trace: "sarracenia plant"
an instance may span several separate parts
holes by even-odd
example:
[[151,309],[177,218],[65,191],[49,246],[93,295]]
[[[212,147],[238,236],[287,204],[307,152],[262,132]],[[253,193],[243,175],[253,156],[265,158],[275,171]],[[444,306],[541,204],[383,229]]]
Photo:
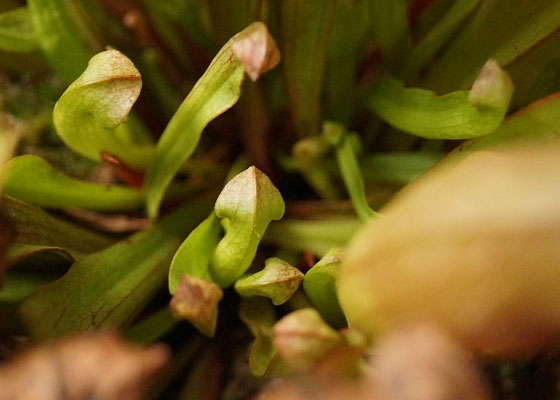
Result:
[[[290,375],[264,391],[281,400],[297,398],[402,398],[431,387],[429,397],[490,399],[493,392],[512,397],[531,392],[540,398],[558,398],[558,378],[555,369],[560,317],[557,289],[560,274],[559,233],[560,31],[560,2],[547,0],[210,0],[204,1],[0,0],[0,358],[8,357],[24,343],[39,344],[94,330],[112,330],[141,345],[163,340],[173,351],[169,365],[148,390],[146,398],[251,398],[262,380],[250,386],[237,360],[246,358],[251,373],[260,379]],[[109,400],[124,392],[135,398],[136,388],[121,389],[120,374],[91,374],[91,392]],[[60,365],[53,374],[64,385],[80,382],[82,354],[92,354],[80,346],[71,365]],[[0,379],[16,394],[23,380],[4,376],[20,368],[0,368]],[[55,374],[66,370],[78,371],[74,383]],[[56,352],[40,352],[52,366]],[[90,364],[88,372],[103,370],[105,364]],[[479,362],[491,377],[479,377]],[[149,370],[140,368],[129,376],[142,376]],[[77,388],[63,386],[69,397]],[[75,343],[97,343],[78,337]],[[44,382],[39,371],[32,382]]]

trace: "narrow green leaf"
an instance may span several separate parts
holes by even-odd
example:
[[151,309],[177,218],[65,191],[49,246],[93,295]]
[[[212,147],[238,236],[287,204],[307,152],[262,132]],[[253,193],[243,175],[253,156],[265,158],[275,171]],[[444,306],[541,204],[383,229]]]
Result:
[[401,81],[388,77],[381,77],[376,83],[369,101],[369,105],[374,112],[391,125],[406,132],[422,137],[434,139],[465,139],[485,135],[495,130],[503,120],[509,105],[513,90],[510,78],[495,61],[489,60],[481,70],[478,77],[469,91],[464,90],[455,92],[439,97],[432,91],[414,88],[405,88]]
[[117,50],[108,50],[97,54],[90,60],[87,68],[78,79],[71,84],[56,103],[53,113],[54,124],[61,139],[73,150],[85,157],[95,161],[101,161],[101,152],[106,152],[116,157],[129,166],[138,169],[145,169],[150,160],[154,147],[138,135],[129,125],[124,123],[134,103],[139,96],[142,85],[140,74],[131,61]]
[[22,264],[39,264],[44,266],[47,270],[50,265],[60,265],[68,268],[76,259],[62,247],[39,245],[32,245],[16,243],[12,243],[7,249],[5,256],[5,264],[10,267],[17,267]]
[[64,251],[76,260],[86,255],[101,250],[112,244],[111,240],[101,235],[57,218],[38,208],[3,195],[2,200],[3,207],[15,229],[16,233],[13,244],[20,249],[10,249],[11,260],[20,259],[41,249],[48,249],[55,252]]
[[182,67],[187,71],[192,71],[194,66],[199,66],[198,60],[194,60],[194,54],[189,54],[185,47],[185,32],[200,46],[204,49],[212,52],[216,50],[216,46],[210,36],[210,26],[207,2],[201,2],[196,0],[176,1],[142,0],[141,3],[146,12],[145,13],[158,36],[162,39],[166,47],[172,51],[175,58],[180,61]]
[[[30,274],[28,270],[21,271],[19,267],[16,271],[12,268],[6,275],[0,288],[0,318],[2,321],[1,329],[3,333],[11,332],[16,333],[25,333],[17,316],[17,308],[21,301],[31,293],[54,279],[52,276],[44,276],[36,274]],[[47,265],[48,268],[53,265]]]
[[304,275],[296,268],[284,261],[275,257],[266,260],[264,269],[260,271],[241,278],[236,281],[234,287],[238,294],[245,297],[260,296],[270,298],[274,305],[280,305],[286,302],[299,287]]
[[88,330],[94,328],[114,328],[126,326],[142,309],[164,283],[167,276],[170,261],[181,240],[199,221],[199,216],[208,213],[210,206],[208,199],[202,199],[184,206],[170,214],[149,230],[137,233],[104,250],[88,255],[77,261],[63,277],[41,289],[25,300],[20,310],[22,318],[34,338],[56,338],[72,332]]
[[357,72],[361,58],[361,51],[364,47],[372,26],[368,0],[338,0],[334,22],[329,42],[326,64],[325,81],[325,103],[326,107],[325,114],[328,118],[346,124],[350,123],[355,110],[358,92],[357,83]]
[[72,81],[78,77],[86,67],[89,59],[94,53],[103,50],[102,41],[93,30],[87,15],[77,2],[72,0],[28,0],[27,2],[39,44],[53,68],[66,80]]
[[511,63],[506,68],[514,84],[515,89],[512,101],[512,109],[517,110],[537,100],[560,90],[560,58],[557,51],[560,47],[560,29],[545,38]]
[[345,136],[337,146],[336,151],[336,156],[340,171],[354,208],[359,218],[363,221],[367,221],[378,214],[369,206],[366,196],[365,187],[356,155],[353,146],[349,137]]
[[186,17],[184,10],[186,1],[181,5],[177,2],[163,2],[156,0],[144,0],[140,2],[145,11],[145,15],[149,20],[150,25],[153,27],[154,31],[164,44],[166,50],[170,51],[174,59],[188,72],[192,72],[193,68],[193,61],[186,50],[184,41],[181,37],[182,32],[179,29],[181,19]]
[[455,2],[457,0],[435,0],[428,3],[424,1],[416,1],[410,4],[407,12],[412,12],[413,15],[409,14],[410,17],[413,17],[413,24],[410,28],[415,39],[424,37],[426,35],[442,20]]
[[481,66],[490,58],[494,58],[503,67],[522,55],[560,27],[560,2],[545,0],[517,0],[513,8],[510,0],[487,0],[482,2],[476,13],[448,47],[444,53],[430,68],[423,84],[439,93],[466,88],[472,82]]
[[5,304],[16,304],[41,286],[48,282],[45,278],[16,273],[9,273],[0,290],[0,307]]
[[371,21],[374,36],[385,63],[393,71],[400,68],[399,64],[403,55],[410,53],[412,47],[409,32],[406,9],[406,0],[370,0],[369,3],[372,22]]
[[262,6],[263,0],[242,0],[234,2],[226,0],[211,0],[207,2],[210,13],[214,34],[219,43],[223,43],[230,37],[258,19]]
[[67,208],[72,207],[100,211],[118,211],[140,209],[144,201],[143,193],[139,190],[117,185],[108,186],[86,182],[75,179],[56,170],[44,160],[36,156],[25,155],[14,158],[2,167],[4,179],[3,189],[5,194],[20,200],[36,206],[51,208]]
[[39,47],[34,27],[31,20],[31,16],[27,7],[23,7],[0,14],[0,49],[8,51],[23,52],[27,52],[35,50]]
[[187,274],[211,281],[210,263],[217,244],[220,238],[221,228],[218,219],[213,211],[210,216],[203,221],[199,226],[192,231],[176,252],[171,263],[168,280],[170,294],[174,294],[183,275]]
[[364,182],[362,176],[351,138],[347,133],[342,125],[328,121],[323,124],[323,134],[328,141],[334,146],[338,165],[347,190],[349,194],[355,210],[359,218],[363,221],[367,221],[377,214],[371,209],[367,201]]
[[149,316],[143,320],[133,325],[124,332],[125,339],[140,344],[147,345],[152,343],[159,339],[176,325],[180,321],[174,317],[169,306],[166,306]]
[[379,153],[364,157],[360,163],[360,169],[364,178],[368,182],[382,182],[402,185],[408,183],[414,179],[444,157],[444,153],[434,152],[403,152]]
[[453,3],[451,7],[441,19],[433,27],[412,50],[407,56],[407,60],[402,75],[405,80],[413,76],[424,68],[427,64],[450,39],[453,34],[465,20],[481,2],[481,0],[458,0]]
[[321,117],[320,98],[323,81],[323,75],[329,40],[331,26],[334,19],[337,0],[329,0],[312,1],[304,0],[280,0],[272,3],[278,7],[280,19],[280,49],[283,59],[282,66],[285,77],[288,103],[296,131],[302,136],[310,136],[319,134]]
[[181,97],[178,88],[174,86],[166,75],[163,60],[159,53],[152,48],[145,49],[138,60],[136,60],[136,64],[142,75],[143,84],[143,88],[153,99],[157,104],[162,113],[162,117],[166,119],[170,119],[181,102]]
[[146,182],[148,215],[153,218],[157,216],[159,207],[165,190],[181,166],[192,154],[199,141],[202,131],[208,123],[234,105],[239,98],[244,75],[244,68],[234,54],[233,47],[235,43],[244,46],[251,46],[257,55],[267,47],[269,35],[266,27],[263,23],[257,22],[251,25],[228,41],[216,56],[204,74],[198,81],[181,105],[167,126],[157,145],[155,155],[147,174]]
[[331,250],[305,274],[303,285],[304,290],[312,303],[326,321],[334,327],[339,328],[346,326],[346,320],[339,303],[336,291],[336,284],[337,278],[344,253],[343,249],[337,248]]
[[263,239],[263,242],[273,244],[294,251],[307,251],[319,256],[325,255],[331,248],[338,247],[344,247],[363,224],[359,219],[336,216],[330,219],[318,220],[303,220],[289,219],[273,223],[269,226]]
[[241,320],[245,323],[255,338],[251,347],[249,355],[249,367],[254,376],[261,377],[267,377],[283,375],[289,372],[289,368],[280,358],[272,341],[272,328],[276,322],[276,317],[274,308],[268,299],[260,297],[253,297],[249,298],[242,298],[240,303],[239,316]]
[[560,91],[528,106],[505,119],[498,129],[491,134],[480,138],[473,139],[464,143],[442,161],[452,160],[456,158],[465,156],[473,151],[496,148],[507,146],[526,145],[537,142],[550,141],[556,139],[560,136]]
[[278,190],[265,174],[253,166],[234,177],[224,188],[216,201],[215,210],[217,217],[225,219],[225,236],[221,239],[216,248],[211,265],[211,272],[215,282],[224,287],[231,285],[248,269],[256,253],[258,245],[271,221],[281,219],[284,213],[285,207],[282,197]]

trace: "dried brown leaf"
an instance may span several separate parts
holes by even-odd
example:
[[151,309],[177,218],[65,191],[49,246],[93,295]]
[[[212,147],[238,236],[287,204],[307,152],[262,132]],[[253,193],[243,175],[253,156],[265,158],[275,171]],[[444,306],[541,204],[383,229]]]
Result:
[[310,371],[322,359],[330,352],[342,344],[342,340],[338,333],[324,322],[319,314],[315,309],[309,308],[305,308],[293,312],[285,316],[274,325],[273,330],[273,342],[279,354],[290,367],[297,371]]
[[46,400],[84,400],[88,399],[105,400],[132,400],[140,398],[149,378],[156,374],[169,358],[168,349],[158,344],[145,349],[134,347],[120,340],[115,334],[104,332],[64,339],[51,345],[30,350],[18,358],[0,367],[0,400],[17,400],[21,399]]
[[212,282],[189,274],[184,274],[181,278],[179,285],[170,303],[171,310],[177,318],[185,319],[192,323],[196,328],[204,334],[210,337],[214,335],[217,321],[218,309],[218,304],[223,296],[223,293],[219,286]]

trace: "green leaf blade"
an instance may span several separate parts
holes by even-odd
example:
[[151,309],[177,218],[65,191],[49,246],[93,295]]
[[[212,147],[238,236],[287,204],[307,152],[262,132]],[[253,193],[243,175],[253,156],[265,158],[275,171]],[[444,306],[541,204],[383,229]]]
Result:
[[252,297],[250,298],[242,298],[240,303],[239,314],[240,319],[244,322],[255,338],[251,347],[248,361],[251,372],[258,377],[268,377],[289,374],[290,369],[279,356],[275,347],[272,341],[272,329],[277,320],[275,310],[269,300],[261,297]]
[[117,50],[108,50],[97,54],[89,61],[88,66],[78,79],[71,84],[56,103],[53,113],[53,119],[57,132],[66,145],[79,154],[94,161],[100,161],[102,152],[109,153],[133,168],[143,170],[151,158],[153,147],[135,134],[129,126],[124,123],[134,103],[140,94],[142,83],[140,74],[131,61]]
[[244,297],[259,296],[270,298],[274,305],[280,305],[289,300],[292,295],[299,287],[304,275],[296,268],[284,261],[275,257],[273,257],[266,260],[264,269],[260,271],[241,278],[236,281],[234,287],[237,293]]
[[142,207],[144,200],[143,192],[139,190],[117,185],[106,186],[82,181],[72,178],[56,170],[44,160],[36,156],[24,155],[13,158],[2,168],[4,179],[3,187],[4,193],[20,200],[36,206],[59,209],[72,207],[98,211],[121,211],[138,209]]
[[49,62],[62,77],[69,81],[76,79],[82,72],[87,65],[89,59],[96,51],[101,51],[103,47],[100,40],[94,32],[84,12],[76,1],[64,0],[28,0],[28,5],[39,43]]
[[354,146],[351,140],[353,137],[349,136],[345,129],[342,125],[328,121],[323,124],[323,134],[328,141],[334,146],[338,165],[347,190],[357,215],[363,221],[367,221],[377,214],[371,209],[368,203],[366,195],[365,186],[359,164],[355,153]]
[[38,208],[7,196],[2,196],[2,203],[5,211],[15,228],[16,232],[12,246],[18,246],[19,250],[14,250],[12,255],[19,259],[38,250],[44,249],[57,252],[62,250],[77,259],[89,254],[106,248],[112,244],[111,240],[99,234],[59,219]]
[[287,219],[274,223],[270,225],[263,240],[266,243],[273,244],[294,251],[307,251],[320,256],[324,256],[332,247],[344,247],[363,224],[359,219],[336,216],[328,219],[316,220]]
[[174,294],[177,289],[182,276],[186,274],[211,281],[210,264],[214,250],[219,240],[221,229],[216,215],[213,212],[209,217],[202,222],[199,226],[192,231],[176,252],[171,263],[168,280],[170,293]]
[[303,282],[303,287],[310,300],[325,320],[334,327],[339,328],[346,326],[346,319],[339,303],[336,291],[336,283],[343,257],[343,249],[332,249],[306,273]]
[[403,54],[409,53],[412,47],[409,31],[406,9],[406,2],[403,0],[373,0],[369,2],[374,37],[386,64],[394,71],[401,67],[399,65]]
[[472,82],[481,66],[490,58],[494,58],[502,65],[507,65],[527,52],[560,27],[560,3],[546,0],[521,0],[516,2],[515,7],[511,7],[511,3],[507,0],[492,0],[482,2],[476,13],[448,47],[443,54],[429,69],[423,84],[439,93],[465,88]]
[[320,131],[321,109],[320,98],[323,81],[324,66],[327,54],[330,32],[336,9],[336,0],[324,0],[311,2],[306,0],[283,0],[277,2],[279,8],[281,37],[280,44],[280,49],[283,59],[282,67],[285,76],[288,105],[293,118],[296,131],[301,137],[317,135]]
[[560,136],[560,132],[558,128],[560,125],[560,91],[543,99],[537,101],[509,116],[499,128],[491,134],[483,137],[473,139],[464,143],[455,150],[450,156],[443,159],[442,162],[465,156],[475,151],[489,149],[511,146],[516,146],[529,145],[533,143],[552,141],[556,139]]
[[434,92],[428,90],[412,88],[405,88],[401,82],[393,78],[383,77],[378,80],[369,101],[370,108],[391,125],[401,130],[421,137],[433,139],[465,139],[488,134],[497,128],[506,114],[513,91],[512,83],[506,72],[502,70],[495,61],[490,60],[484,66],[470,91],[456,91],[440,97],[436,96]]
[[169,215],[149,230],[137,233],[104,250],[91,254],[77,261],[63,277],[41,289],[25,300],[20,310],[21,316],[33,337],[43,339],[60,337],[69,333],[94,329],[117,328],[127,326],[164,283],[167,276],[169,263],[182,238],[199,220],[199,216],[208,212],[210,205],[208,200],[204,198],[179,209]]
[[149,216],[155,219],[165,190],[182,164],[192,155],[200,139],[203,130],[209,122],[233,106],[239,98],[244,77],[244,67],[234,54],[233,45],[243,42],[256,48],[265,46],[263,39],[267,41],[269,37],[267,27],[259,21],[251,25],[228,41],[213,60],[204,74],[197,82],[167,126],[157,145],[153,161],[148,171],[146,180],[147,206]]
[[357,71],[366,40],[371,29],[371,19],[369,11],[369,5],[367,1],[338,0],[337,7],[331,34],[326,63],[325,80],[325,115],[329,118],[345,124],[349,124],[358,104],[358,96]]
[[479,4],[481,0],[460,0],[453,3],[451,7],[447,12],[416,46],[412,50],[409,54],[404,68],[403,75],[405,79],[411,77],[415,74],[423,69],[426,65],[446,43],[464,20],[468,17]]
[[257,248],[269,224],[273,220],[281,219],[284,213],[285,207],[281,194],[265,174],[253,166],[234,177],[224,188],[216,202],[215,211],[217,216],[227,221],[225,228],[226,234],[217,245],[211,264],[211,272],[214,279],[221,287],[229,286],[247,270],[256,254]]
[[21,52],[28,52],[36,50],[39,46],[34,27],[31,20],[31,16],[27,7],[23,7],[0,14],[0,49],[8,51]]

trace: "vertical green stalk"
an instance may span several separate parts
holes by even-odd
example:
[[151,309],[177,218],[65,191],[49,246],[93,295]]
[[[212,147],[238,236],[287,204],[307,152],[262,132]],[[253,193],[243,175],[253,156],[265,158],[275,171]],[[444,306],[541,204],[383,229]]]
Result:
[[90,22],[88,16],[75,0],[28,0],[28,5],[39,43],[49,62],[60,75],[69,81],[76,79],[86,67],[91,56],[103,49],[103,44]]
[[368,37],[371,33],[371,21],[367,1],[345,0],[339,0],[330,40],[326,66],[325,89],[325,114],[327,118],[346,124],[350,123],[353,116],[358,98],[357,77],[358,66],[361,60],[361,52]]
[[324,134],[328,141],[335,146],[335,151],[338,165],[344,182],[357,215],[363,221],[368,221],[377,214],[369,206],[366,196],[364,183],[358,162],[351,139],[342,126],[332,122],[326,122],[324,125]]
[[412,47],[409,31],[406,10],[406,0],[369,0],[373,33],[381,54],[387,67],[394,72],[401,68],[401,62],[404,55],[409,54]]
[[479,4],[481,0],[459,0],[454,2],[450,9],[441,19],[422,39],[407,56],[407,61],[402,75],[405,80],[412,77],[426,66],[431,59],[447,42],[453,34],[463,22],[473,11]]
[[280,17],[280,48],[283,59],[282,64],[286,82],[286,89],[288,97],[288,103],[296,130],[300,136],[318,135],[320,128],[321,114],[320,97],[323,80],[323,75],[329,40],[331,27],[334,18],[337,0],[276,0]]

